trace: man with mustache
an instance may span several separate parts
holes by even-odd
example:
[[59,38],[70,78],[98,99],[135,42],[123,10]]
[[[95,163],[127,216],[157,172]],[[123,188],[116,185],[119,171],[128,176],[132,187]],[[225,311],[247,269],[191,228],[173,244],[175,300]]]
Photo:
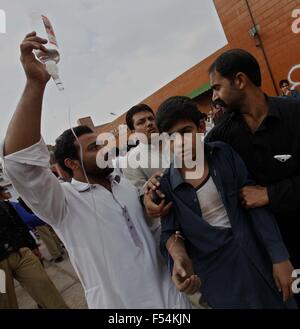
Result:
[[[209,70],[211,85],[213,92],[213,100],[223,104],[230,114],[217,126],[213,129],[207,137],[206,141],[222,141],[231,145],[242,158],[255,181],[260,185],[248,186],[241,189],[240,196],[245,209],[267,206],[272,210],[280,228],[285,243],[290,253],[292,262],[295,268],[300,268],[300,246],[299,242],[300,226],[300,106],[299,100],[292,98],[270,97],[263,93],[261,89],[262,79],[259,65],[256,59],[247,51],[239,49],[234,49],[221,54],[211,66]],[[296,297],[299,303],[299,293]]]
[[[161,250],[169,259],[171,265],[173,259],[172,279],[177,288],[183,291],[190,291],[190,276],[197,274],[202,282],[200,289],[204,301],[212,308],[295,308],[295,302],[292,298],[291,286],[293,269],[276,223],[270,211],[266,208],[256,209],[246,209],[241,205],[238,191],[243,187],[253,183],[243,162],[230,146],[224,143],[203,143],[201,137],[204,131],[202,123],[198,119],[197,105],[187,97],[175,96],[163,101],[157,112],[157,125],[160,131],[176,137],[170,144],[174,154],[174,160],[161,179],[159,185],[160,192],[164,194],[165,199],[174,203],[170,213],[162,217]],[[148,182],[144,199],[146,209],[151,208],[152,191],[159,189]],[[187,154],[192,154],[193,163],[188,159]]]
[[126,179],[117,175],[110,166],[99,168],[95,159],[106,157],[107,152],[102,154],[104,148],[96,143],[97,136],[89,127],[81,126],[67,130],[56,140],[55,157],[58,163],[72,178],[71,182],[60,183],[49,168],[50,155],[41,135],[41,121],[43,94],[47,83],[50,77],[44,65],[35,58],[33,50],[37,49],[48,52],[44,45],[48,41],[38,37],[34,31],[26,36],[21,45],[21,59],[27,78],[25,90],[8,128],[2,151],[4,159],[4,170],[23,200],[37,216],[52,226],[66,247],[73,265],[84,288],[89,308],[190,308],[185,296],[173,289],[167,268],[160,263],[154,240],[146,224],[136,188]]

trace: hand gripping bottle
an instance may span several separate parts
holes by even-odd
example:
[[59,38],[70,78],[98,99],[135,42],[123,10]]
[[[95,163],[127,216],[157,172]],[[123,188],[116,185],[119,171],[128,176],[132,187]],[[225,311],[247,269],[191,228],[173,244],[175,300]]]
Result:
[[46,31],[46,39],[48,39],[48,44],[46,45],[47,49],[47,53],[41,50],[35,50],[34,52],[37,59],[45,65],[48,72],[53,79],[57,87],[60,91],[64,90],[63,84],[60,78],[57,64],[60,60],[60,55],[56,38],[53,27],[50,21],[46,16],[34,13],[30,15],[31,17],[32,25],[34,26],[38,36],[44,37]]

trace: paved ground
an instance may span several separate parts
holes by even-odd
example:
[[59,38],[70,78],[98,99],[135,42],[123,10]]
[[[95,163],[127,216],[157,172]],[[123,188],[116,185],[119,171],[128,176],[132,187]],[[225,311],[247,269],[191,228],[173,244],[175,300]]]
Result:
[[[44,262],[45,268],[48,274],[61,294],[68,306],[72,309],[86,309],[87,307],[84,295],[83,289],[71,264],[67,256],[68,255],[64,255],[65,260],[61,263],[57,263],[46,261],[51,258],[45,246],[42,244],[40,248],[41,251],[46,260]],[[16,281],[16,292],[20,309],[36,309],[37,307],[36,303],[20,285]]]

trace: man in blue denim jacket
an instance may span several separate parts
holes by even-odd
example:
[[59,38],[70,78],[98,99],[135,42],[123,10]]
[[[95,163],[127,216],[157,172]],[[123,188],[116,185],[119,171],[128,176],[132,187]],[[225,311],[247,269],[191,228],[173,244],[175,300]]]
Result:
[[[289,255],[283,242],[275,220],[268,208],[245,209],[240,202],[240,190],[243,186],[256,184],[250,178],[245,164],[229,145],[221,142],[205,143],[204,150],[204,169],[202,177],[188,179],[187,173],[193,169],[185,166],[178,168],[173,163],[161,178],[159,190],[164,194],[165,202],[173,202],[173,207],[169,214],[162,218],[161,248],[163,253],[171,256],[173,272],[171,277],[178,289],[190,294],[199,288],[199,277],[201,281],[200,292],[211,308],[296,308],[291,289],[293,268],[289,260]],[[192,135],[192,146],[193,160],[196,155],[196,134],[203,131],[197,120],[197,105],[185,97],[172,97],[160,105],[157,114],[157,122],[160,132]],[[186,152],[177,153],[172,143],[175,162]],[[149,192],[145,198],[145,207],[149,204]]]

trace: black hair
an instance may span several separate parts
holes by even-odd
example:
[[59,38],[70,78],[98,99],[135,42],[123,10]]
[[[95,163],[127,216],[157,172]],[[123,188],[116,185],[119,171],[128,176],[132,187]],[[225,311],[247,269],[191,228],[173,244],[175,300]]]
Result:
[[281,89],[283,85],[286,84],[290,85],[289,81],[286,79],[284,79],[279,82],[279,86]]
[[156,122],[160,133],[166,132],[170,130],[177,122],[183,120],[187,120],[191,121],[195,123],[198,128],[200,121],[205,119],[205,115],[199,111],[197,106],[195,102],[188,97],[182,96],[173,96],[166,100],[160,105],[156,114]]
[[262,81],[261,72],[260,67],[258,62],[254,56],[248,52],[242,49],[232,49],[221,54],[212,64],[209,69],[209,74],[210,74],[216,71],[224,77],[232,81],[236,78],[237,73],[241,72],[245,74],[252,82],[256,87],[261,87]]
[[[76,139],[71,129],[68,129],[61,134],[56,140],[55,148],[54,153],[55,158],[60,167],[66,171],[69,175],[73,176],[72,170],[65,165],[64,160],[68,158],[75,160],[79,160],[78,148],[75,144]],[[78,139],[81,135],[93,133],[92,129],[86,126],[78,126],[73,129]]]
[[130,130],[134,130],[133,120],[133,116],[138,113],[143,112],[149,112],[153,114],[154,116],[154,113],[152,109],[146,104],[139,104],[135,106],[134,106],[127,112],[126,117],[126,123],[128,127]]

